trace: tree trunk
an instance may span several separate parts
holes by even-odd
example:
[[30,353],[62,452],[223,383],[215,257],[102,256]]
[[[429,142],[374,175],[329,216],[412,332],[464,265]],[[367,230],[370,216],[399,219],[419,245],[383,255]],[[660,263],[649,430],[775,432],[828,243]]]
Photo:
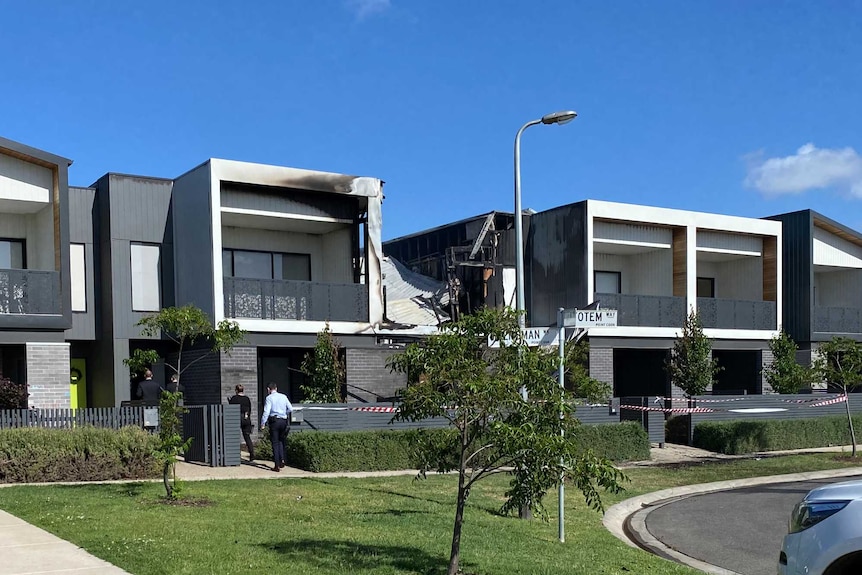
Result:
[[855,458],[857,449],[856,446],[856,439],[855,434],[849,402],[850,402],[848,394],[846,388],[844,389],[845,405],[846,411],[848,418],[848,423],[851,439],[852,449],[851,456]]
[[460,544],[463,520],[463,515],[467,496],[467,492],[464,486],[464,471],[459,472],[459,480],[456,510],[451,548],[449,565],[447,575],[457,575],[459,570],[460,552]]
[[173,487],[171,483],[171,465],[169,462],[165,462],[163,469],[163,483],[166,490],[166,495],[168,499],[173,499]]

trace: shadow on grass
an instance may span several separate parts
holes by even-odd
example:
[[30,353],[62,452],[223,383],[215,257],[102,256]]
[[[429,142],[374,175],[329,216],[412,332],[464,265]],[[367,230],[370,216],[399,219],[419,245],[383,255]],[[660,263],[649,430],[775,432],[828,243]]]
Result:
[[[289,565],[301,570],[303,564],[329,570],[337,569],[345,572],[358,573],[365,571],[378,571],[382,567],[389,567],[397,571],[420,573],[427,575],[435,575],[447,573],[448,557],[430,554],[420,549],[405,546],[364,544],[343,540],[326,540],[304,539],[302,540],[277,542],[272,544],[261,544],[262,548],[282,554]],[[462,564],[462,568],[469,566]]]

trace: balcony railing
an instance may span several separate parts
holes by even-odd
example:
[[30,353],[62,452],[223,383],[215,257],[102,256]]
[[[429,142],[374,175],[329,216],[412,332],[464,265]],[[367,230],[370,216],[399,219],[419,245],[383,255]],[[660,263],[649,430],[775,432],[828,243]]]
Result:
[[661,296],[595,293],[595,299],[599,300],[601,308],[618,309],[618,326],[667,327],[682,327],[686,316],[685,298],[670,296]]
[[368,287],[363,284],[343,284],[297,281],[253,279],[224,277],[224,300],[225,316],[231,318],[244,318],[282,320],[367,322],[369,318],[368,301]]
[[857,334],[862,333],[862,308],[814,306],[814,332],[833,333],[850,333]]
[[777,329],[776,303],[769,301],[752,301],[710,298],[697,298],[698,315],[704,328],[764,330],[773,330]]
[[15,269],[0,269],[0,314],[41,315],[58,315],[62,313],[62,304],[60,294],[60,276],[58,272],[54,271]]

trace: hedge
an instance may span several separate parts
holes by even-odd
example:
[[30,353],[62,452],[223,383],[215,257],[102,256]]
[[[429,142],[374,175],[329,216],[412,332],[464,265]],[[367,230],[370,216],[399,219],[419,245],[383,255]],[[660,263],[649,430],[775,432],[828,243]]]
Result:
[[0,483],[74,481],[93,481],[158,477],[161,469],[153,456],[158,439],[140,428],[128,427],[118,430],[106,429],[87,426],[71,429],[20,428],[0,430]]
[[[446,457],[446,451],[451,451],[452,463],[456,462],[452,437],[453,429],[430,429],[357,431],[345,432],[305,432],[289,434],[286,443],[286,460],[288,465],[315,472],[348,471],[369,471],[415,469],[419,466],[418,456],[413,446],[418,441],[433,442]],[[581,446],[590,448],[595,453],[616,462],[649,459],[650,447],[647,434],[641,425],[633,422],[625,422],[620,424],[586,425],[579,427],[576,439]],[[263,438],[257,446],[256,457],[262,460],[271,459],[271,447],[267,438]],[[447,450],[444,446],[453,446]]]
[[[847,416],[831,416],[808,419],[775,419],[755,421],[741,420],[722,422],[705,422],[696,424],[693,435],[693,446],[725,454],[742,454],[765,451],[786,450],[851,444]],[[853,415],[854,429],[862,431],[862,415]]]

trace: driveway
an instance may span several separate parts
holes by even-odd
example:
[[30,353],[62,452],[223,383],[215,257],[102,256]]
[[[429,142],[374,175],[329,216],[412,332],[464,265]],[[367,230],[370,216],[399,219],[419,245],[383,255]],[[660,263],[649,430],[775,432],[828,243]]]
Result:
[[649,532],[666,545],[686,555],[743,575],[774,575],[777,570],[777,560],[792,508],[810,489],[826,484],[856,479],[860,477],[846,477],[833,479],[763,485],[688,497],[656,508],[646,516],[646,526]]

